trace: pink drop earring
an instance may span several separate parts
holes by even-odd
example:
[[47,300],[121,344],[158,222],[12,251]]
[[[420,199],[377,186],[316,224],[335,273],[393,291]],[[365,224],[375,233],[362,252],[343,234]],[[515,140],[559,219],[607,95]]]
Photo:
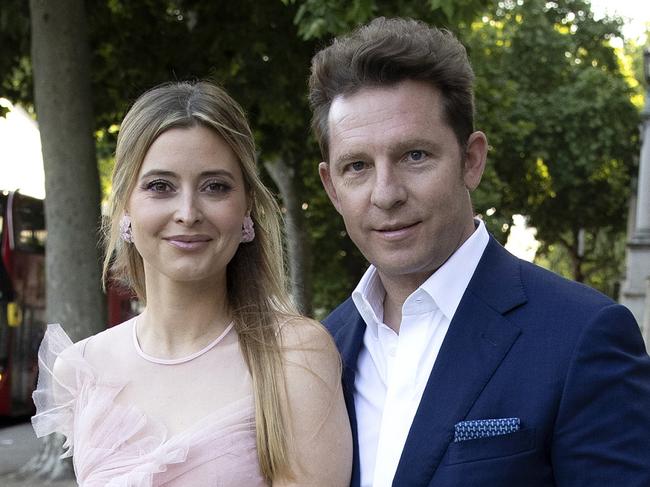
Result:
[[246,215],[243,220],[242,231],[241,242],[246,243],[253,241],[255,237],[254,224],[252,219],[250,215]]
[[121,219],[119,224],[120,228],[120,236],[123,241],[127,243],[133,243],[131,220],[128,215],[123,215]]

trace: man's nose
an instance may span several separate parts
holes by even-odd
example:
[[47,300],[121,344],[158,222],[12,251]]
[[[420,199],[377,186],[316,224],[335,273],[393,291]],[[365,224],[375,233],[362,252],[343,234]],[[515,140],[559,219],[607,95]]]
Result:
[[179,200],[179,204],[176,210],[175,217],[175,222],[187,225],[192,225],[202,220],[203,217],[199,202],[196,195],[192,192],[186,192],[181,194]]
[[377,164],[375,167],[375,178],[371,196],[371,203],[377,207],[386,210],[399,206],[405,202],[407,198],[407,190],[400,174],[392,164]]

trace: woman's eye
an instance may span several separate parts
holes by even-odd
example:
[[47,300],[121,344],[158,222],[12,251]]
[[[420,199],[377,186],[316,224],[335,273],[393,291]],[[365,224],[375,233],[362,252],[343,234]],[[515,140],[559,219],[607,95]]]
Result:
[[168,182],[160,180],[156,180],[147,184],[146,189],[152,191],[160,193],[171,191],[171,186]]
[[227,184],[220,182],[210,182],[205,185],[204,188],[205,191],[213,193],[223,193],[228,192],[231,188],[231,186]]

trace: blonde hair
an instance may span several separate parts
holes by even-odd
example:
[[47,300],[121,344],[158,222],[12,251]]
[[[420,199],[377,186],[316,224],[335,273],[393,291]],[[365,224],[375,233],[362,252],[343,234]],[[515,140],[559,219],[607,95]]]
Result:
[[145,155],[156,138],[168,129],[201,125],[215,131],[231,148],[239,160],[245,183],[256,234],[252,242],[240,245],[227,268],[227,296],[244,358],[250,371],[254,390],[257,444],[261,472],[268,480],[291,477],[288,447],[285,437],[286,428],[281,409],[281,400],[285,391],[278,330],[277,316],[296,313],[286,289],[280,226],[280,211],[274,197],[263,184],[257,172],[254,140],[243,110],[224,90],[209,82],[173,82],[158,86],[142,95],[134,104],[125,117],[118,135],[109,218],[105,221],[103,231],[105,254],[102,277],[105,286],[109,278],[120,280],[134,290],[140,300],[146,304],[146,294],[143,262],[134,245],[127,244],[120,239],[119,223],[137,179]]

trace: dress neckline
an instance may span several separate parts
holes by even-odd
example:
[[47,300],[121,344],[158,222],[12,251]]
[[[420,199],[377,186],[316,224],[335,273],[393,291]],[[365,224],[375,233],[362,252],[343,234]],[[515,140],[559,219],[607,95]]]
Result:
[[134,318],[132,326],[132,334],[134,347],[138,355],[145,360],[153,363],[167,365],[173,365],[185,363],[195,359],[203,355],[215,347],[218,343],[224,339],[234,325],[232,321],[221,334],[211,342],[203,348],[187,356],[173,359],[158,358],[148,354],[142,350],[137,337],[137,318]]

